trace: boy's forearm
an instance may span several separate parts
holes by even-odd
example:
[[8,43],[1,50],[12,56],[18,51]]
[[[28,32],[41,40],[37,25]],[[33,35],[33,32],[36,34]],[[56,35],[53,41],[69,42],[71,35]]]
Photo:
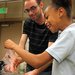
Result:
[[6,48],[13,50],[26,62],[35,68],[38,68],[45,64],[53,59],[53,57],[45,51],[43,53],[39,54],[36,55],[29,52],[25,50],[21,47],[19,46],[11,40],[9,39],[5,41],[4,46]]
[[[41,54],[36,55],[32,54],[18,46],[19,45],[14,44],[16,45],[13,47],[13,50],[15,50],[15,52],[19,54],[22,58],[24,60],[29,64],[34,67],[37,68],[43,65],[49,61],[50,60],[49,56],[51,56],[46,52],[44,52]],[[47,57],[48,57],[48,58],[47,59]],[[51,57],[51,59],[52,59],[52,58]]]

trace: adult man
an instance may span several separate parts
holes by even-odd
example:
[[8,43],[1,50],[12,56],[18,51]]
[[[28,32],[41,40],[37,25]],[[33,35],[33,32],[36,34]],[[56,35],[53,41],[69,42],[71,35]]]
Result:
[[[25,0],[24,6],[25,10],[26,13],[27,11],[27,15],[28,14],[30,18],[25,21],[23,29],[23,33],[19,44],[19,47],[20,45],[23,49],[26,42],[27,38],[29,38],[29,52],[36,54],[42,53],[48,46],[49,44],[49,46],[57,39],[58,33],[53,33],[48,30],[44,23],[45,21],[44,15],[42,10],[43,6],[43,2],[40,0]],[[50,75],[51,71],[50,73],[51,69],[51,64],[46,70],[41,73],[40,74],[41,75]],[[28,73],[36,72],[33,67],[32,67],[29,65],[27,65],[27,71],[29,71],[33,70],[33,71]],[[41,69],[35,74],[39,74],[40,71],[44,70],[46,68],[42,67],[42,69],[40,68]],[[27,72],[26,74],[28,74]]]

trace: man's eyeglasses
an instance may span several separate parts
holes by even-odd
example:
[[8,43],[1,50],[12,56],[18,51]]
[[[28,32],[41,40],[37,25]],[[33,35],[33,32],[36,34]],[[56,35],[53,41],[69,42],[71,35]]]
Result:
[[24,11],[25,13],[29,13],[30,11],[33,12],[36,10],[37,6],[33,6],[29,9],[25,9]]

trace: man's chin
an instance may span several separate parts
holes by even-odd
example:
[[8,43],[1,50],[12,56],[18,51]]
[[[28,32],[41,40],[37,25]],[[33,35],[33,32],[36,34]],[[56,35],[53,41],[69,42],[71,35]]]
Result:
[[36,19],[37,18],[31,17],[31,18],[34,22]]

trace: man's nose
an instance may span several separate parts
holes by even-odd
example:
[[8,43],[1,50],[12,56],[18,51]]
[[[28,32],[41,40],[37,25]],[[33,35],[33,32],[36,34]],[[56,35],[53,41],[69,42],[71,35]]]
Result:
[[31,15],[34,13],[31,11],[29,11],[28,14]]

